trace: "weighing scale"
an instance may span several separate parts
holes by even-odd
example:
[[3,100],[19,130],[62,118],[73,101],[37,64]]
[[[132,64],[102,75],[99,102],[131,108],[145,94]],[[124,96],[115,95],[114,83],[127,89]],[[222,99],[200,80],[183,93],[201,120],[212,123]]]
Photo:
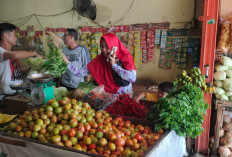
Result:
[[53,82],[53,75],[48,74],[44,74],[40,73],[41,74],[33,74],[28,77],[28,78],[32,84],[33,83],[37,85],[36,86],[31,92],[31,98],[32,102],[36,105],[41,105],[46,104],[49,100],[54,99],[54,90],[52,86]]

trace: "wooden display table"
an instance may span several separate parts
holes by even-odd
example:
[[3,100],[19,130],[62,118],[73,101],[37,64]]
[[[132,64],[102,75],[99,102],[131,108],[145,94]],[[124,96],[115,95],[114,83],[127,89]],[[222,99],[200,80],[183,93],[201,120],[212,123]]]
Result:
[[24,112],[24,111],[28,110],[32,110],[34,107],[30,105],[26,105],[31,102],[31,98],[27,96],[24,98],[20,98],[19,95],[15,95],[17,96],[13,96],[7,97],[5,99],[5,106],[4,113],[9,114],[23,114]]

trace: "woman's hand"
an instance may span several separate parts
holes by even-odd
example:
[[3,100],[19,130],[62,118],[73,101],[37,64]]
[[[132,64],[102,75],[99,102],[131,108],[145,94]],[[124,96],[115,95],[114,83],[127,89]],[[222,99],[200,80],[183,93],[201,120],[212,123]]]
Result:
[[109,61],[112,66],[115,64],[116,64],[116,58],[115,60],[116,56],[116,52],[113,53],[113,54],[109,56]]
[[65,54],[62,54],[63,59],[68,65],[69,61],[66,56]]

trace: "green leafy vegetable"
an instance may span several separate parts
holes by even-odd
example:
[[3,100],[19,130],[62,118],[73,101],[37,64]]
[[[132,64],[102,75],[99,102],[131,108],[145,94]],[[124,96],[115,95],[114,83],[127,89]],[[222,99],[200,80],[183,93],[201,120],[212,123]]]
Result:
[[80,82],[77,88],[78,89],[82,90],[83,94],[85,94],[85,95],[89,93],[89,91],[95,88],[96,86],[94,82],[92,81],[86,82],[88,81],[84,82]]
[[181,87],[168,94],[167,97],[159,100],[154,104],[148,114],[148,119],[152,120],[154,122],[155,130],[158,131],[162,128],[165,129],[175,130],[180,136],[190,136],[194,138],[196,138],[203,130],[202,125],[207,108],[209,107],[207,103],[204,102],[204,98],[201,89],[193,85],[189,84]]
[[48,71],[51,74],[55,76],[53,77],[59,77],[63,74],[64,74],[67,68],[67,64],[65,62],[62,57],[62,50],[60,48],[52,47],[50,46],[49,54],[47,55],[47,59],[40,68],[40,70]]

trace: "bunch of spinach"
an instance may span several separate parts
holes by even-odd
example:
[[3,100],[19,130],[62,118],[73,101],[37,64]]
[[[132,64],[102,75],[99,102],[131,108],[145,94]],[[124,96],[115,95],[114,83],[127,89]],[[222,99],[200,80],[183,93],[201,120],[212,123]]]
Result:
[[203,93],[200,88],[197,87],[193,85],[189,84],[176,89],[167,95],[167,97],[159,100],[154,104],[148,114],[148,119],[152,120],[154,122],[155,130],[157,131],[161,129],[162,128],[168,130],[175,130],[179,136],[190,136],[196,138],[203,130],[202,125],[206,111],[209,106],[208,105],[204,100]]

